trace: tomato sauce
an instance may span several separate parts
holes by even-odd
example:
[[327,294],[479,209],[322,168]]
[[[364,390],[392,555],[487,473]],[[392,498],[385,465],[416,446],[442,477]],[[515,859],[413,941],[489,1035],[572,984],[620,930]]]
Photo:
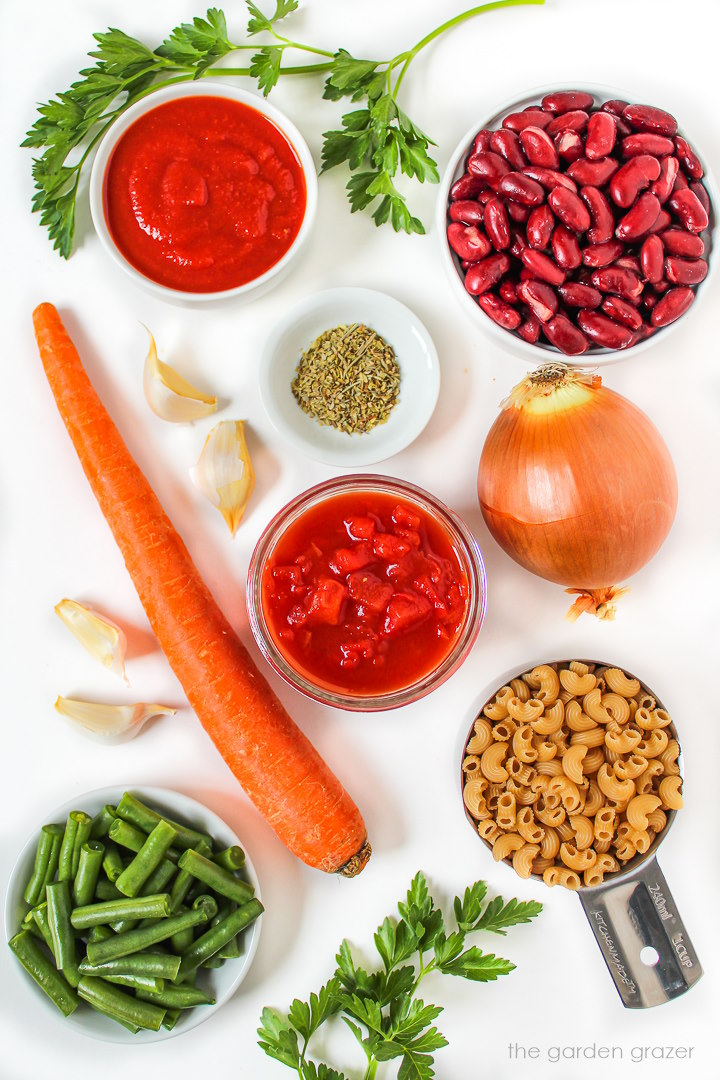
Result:
[[306,187],[303,169],[295,151],[283,133],[259,111],[233,99],[213,96],[187,96],[163,103],[138,118],[119,139],[105,172],[104,209],[109,232],[122,255],[141,273],[164,286],[190,292],[214,292],[234,288],[255,279],[277,263],[296,240],[306,209]]
[[317,686],[345,694],[373,696],[409,687],[437,668],[451,651],[464,625],[470,588],[461,557],[445,527],[420,506],[389,493],[361,491],[335,496],[310,508],[286,529],[272,551],[263,570],[261,603],[272,641],[293,669]]

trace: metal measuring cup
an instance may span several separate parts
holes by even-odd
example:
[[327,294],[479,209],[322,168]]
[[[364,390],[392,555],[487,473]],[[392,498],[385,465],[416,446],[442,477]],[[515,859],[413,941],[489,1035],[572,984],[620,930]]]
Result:
[[[656,850],[667,834],[675,819],[677,811],[668,810],[666,827],[656,837],[646,853],[633,857],[620,871],[609,874],[603,883],[595,887],[581,886],[577,894],[625,1008],[648,1008],[681,996],[697,982],[703,972],[695,950],[656,858]],[[481,716],[483,708],[492,701],[501,687],[537,666],[533,664],[512,672],[483,703],[476,716]],[[664,708],[659,697],[639,678],[643,690],[655,699],[659,708]],[[623,667],[606,661],[584,660],[597,667]],[[474,722],[463,744],[462,764],[467,752],[467,745],[474,733]],[[463,803],[465,814],[477,835],[477,823]],[[568,660],[540,661],[555,667],[569,664]],[[675,726],[672,722],[665,730],[677,738]],[[682,748],[678,764],[682,776]],[[483,838],[483,843],[492,851],[492,845]],[[535,879],[542,882],[542,875],[532,874]],[[461,791],[465,781],[461,771]],[[637,677],[626,671],[630,679]]]

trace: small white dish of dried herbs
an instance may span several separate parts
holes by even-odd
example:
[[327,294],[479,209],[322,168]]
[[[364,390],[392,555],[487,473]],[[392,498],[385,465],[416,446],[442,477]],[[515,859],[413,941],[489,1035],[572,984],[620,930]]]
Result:
[[437,352],[425,326],[409,308],[386,294],[363,288],[338,288],[308,296],[274,327],[263,350],[259,375],[262,401],[276,429],[297,450],[323,463],[353,468],[380,462],[403,450],[419,435],[430,419],[438,397],[440,376]]

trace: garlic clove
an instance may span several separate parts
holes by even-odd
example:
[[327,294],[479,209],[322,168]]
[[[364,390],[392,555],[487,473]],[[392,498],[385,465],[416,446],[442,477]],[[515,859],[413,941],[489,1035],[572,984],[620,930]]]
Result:
[[245,438],[243,421],[222,421],[212,428],[206,440],[198,462],[191,470],[191,476],[194,482],[210,502],[220,510],[233,536],[239,526],[255,485],[255,477]]
[[115,739],[130,738],[137,734],[148,719],[157,715],[164,714],[174,715],[177,710],[163,705],[141,703],[125,705],[118,705],[90,702],[58,696],[54,708],[62,715],[81,727],[85,732],[107,739]]
[[127,683],[124,665],[127,648],[127,639],[122,629],[110,620],[100,616],[91,609],[75,601],[65,598],[53,608],[56,613],[89,653],[105,667],[123,679]]
[[158,359],[156,345],[152,334],[148,331],[150,342],[144,368],[143,385],[146,399],[153,412],[162,419],[172,422],[190,422],[213,413],[217,407],[217,398],[203,393],[194,387],[170,366]]

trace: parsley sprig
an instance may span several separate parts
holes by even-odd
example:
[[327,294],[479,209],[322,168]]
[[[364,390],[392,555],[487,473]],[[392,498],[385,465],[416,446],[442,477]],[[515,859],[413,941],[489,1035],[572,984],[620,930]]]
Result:
[[335,975],[305,1003],[295,998],[285,1018],[274,1009],[264,1008],[258,1033],[260,1047],[270,1056],[296,1071],[301,1080],[348,1080],[344,1073],[308,1057],[309,1041],[328,1019],[339,1016],[358,1041],[367,1059],[365,1080],[372,1080],[381,1061],[398,1060],[397,1080],[431,1080],[434,1076],[434,1052],[448,1044],[434,1023],[443,1009],[415,997],[423,978],[433,971],[486,983],[512,971],[516,965],[491,953],[484,953],[475,946],[465,947],[466,936],[479,930],[504,935],[509,927],[529,922],[541,912],[541,904],[497,897],[486,903],[486,883],[479,880],[454,901],[455,930],[447,931],[442,911],[436,907],[423,874],[416,874],[405,899],[398,904],[400,919],[386,918],[373,937],[381,964],[371,973],[356,965],[348,942],[344,940],[337,954]]
[[[439,181],[437,165],[428,151],[433,142],[400,108],[396,98],[413,57],[439,36],[468,19],[492,9],[529,4],[542,4],[545,0],[497,0],[474,7],[446,21],[412,47],[389,60],[357,59],[343,47],[333,52],[293,40],[278,31],[278,26],[298,8],[299,0],[275,0],[275,11],[268,16],[251,0],[246,0],[249,16],[247,37],[264,36],[265,42],[231,41],[224,12],[216,7],[175,28],[155,50],[117,28],[93,35],[98,46],[88,54],[96,63],[80,71],[79,77],[69,88],[38,108],[38,115],[22,145],[44,151],[33,163],[34,194],[32,206],[60,254],[67,259],[73,247],[76,203],[83,170],[99,140],[126,108],[160,87],[207,77],[247,76],[253,79],[266,97],[282,75],[326,73],[323,97],[334,102],[346,97],[362,106],[343,115],[340,129],[325,132],[322,153],[322,172],[347,162],[351,175],[346,188],[352,212],[370,207],[377,226],[389,221],[397,232],[423,233],[423,224],[411,212],[395,181],[398,172],[421,183]],[[245,51],[251,53],[247,67],[214,66],[229,55]],[[287,51],[313,54],[317,61],[298,65],[284,64]]]

